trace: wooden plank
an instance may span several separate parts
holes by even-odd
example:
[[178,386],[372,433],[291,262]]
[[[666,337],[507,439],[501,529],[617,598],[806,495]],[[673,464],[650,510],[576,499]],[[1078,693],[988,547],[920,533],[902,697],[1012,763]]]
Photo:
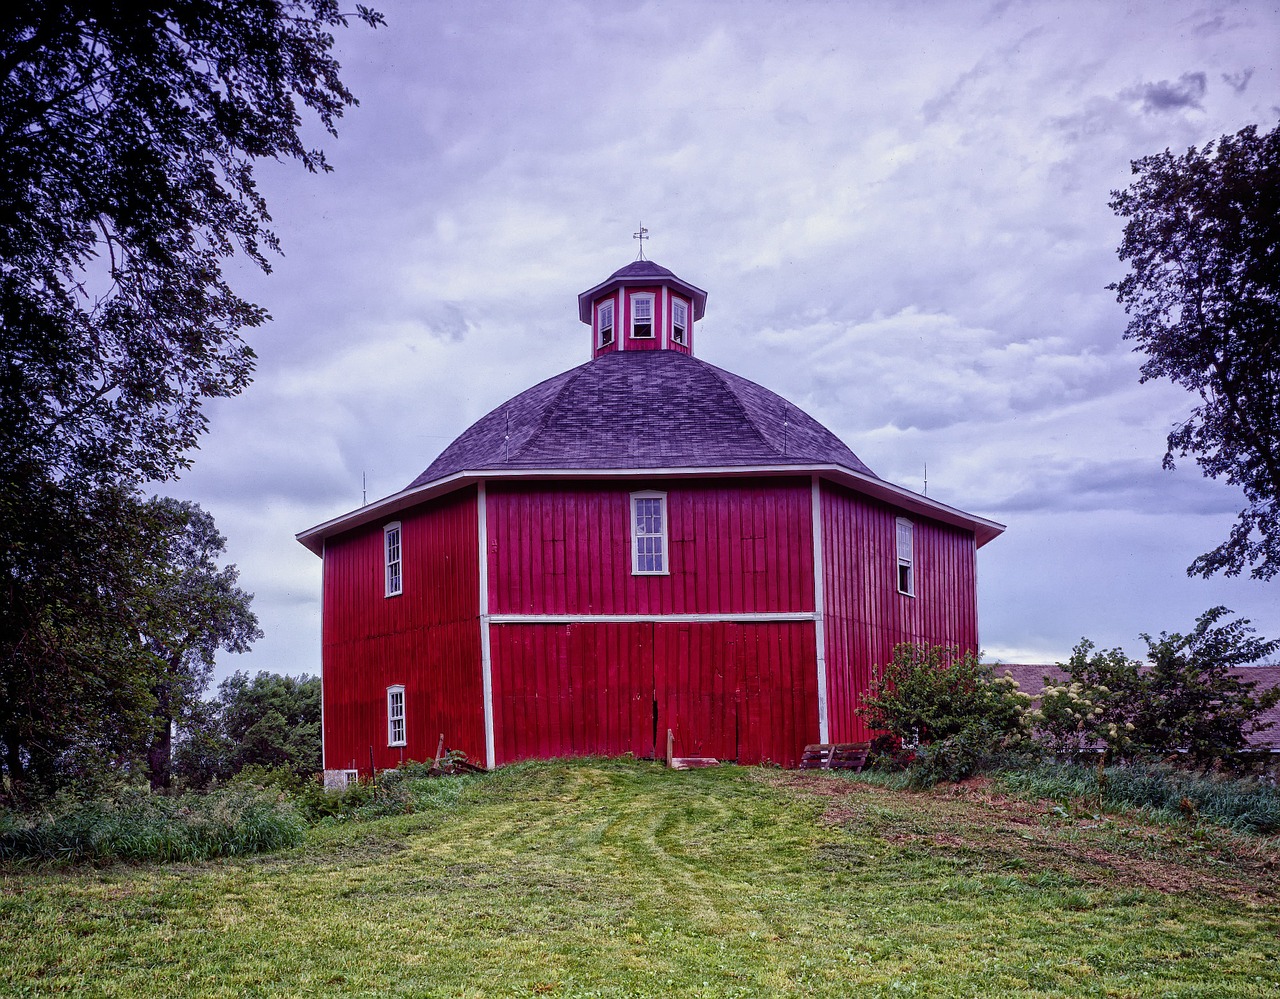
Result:
[[669,760],[669,769],[678,770],[684,770],[710,767],[719,765],[719,760],[712,757],[675,757]]

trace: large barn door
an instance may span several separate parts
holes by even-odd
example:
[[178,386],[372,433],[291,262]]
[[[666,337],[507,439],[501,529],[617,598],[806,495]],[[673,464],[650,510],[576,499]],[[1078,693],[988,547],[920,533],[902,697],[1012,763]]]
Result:
[[740,757],[738,708],[741,697],[738,667],[740,630],[734,626],[716,623],[655,624],[653,643],[655,710],[660,747],[664,749],[667,730],[674,735],[674,753],[678,756],[710,756],[728,762]]
[[505,624],[492,626],[491,644],[496,762],[500,765],[523,759],[595,754],[655,757],[653,625],[645,622],[595,624]]

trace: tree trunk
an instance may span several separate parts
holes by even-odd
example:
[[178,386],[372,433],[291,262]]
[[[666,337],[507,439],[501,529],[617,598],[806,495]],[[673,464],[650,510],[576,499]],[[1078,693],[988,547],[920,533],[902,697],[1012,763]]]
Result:
[[147,748],[147,760],[150,784],[152,791],[167,790],[171,784],[172,734],[172,715],[170,703],[170,684],[164,683],[155,688],[156,702],[153,732]]

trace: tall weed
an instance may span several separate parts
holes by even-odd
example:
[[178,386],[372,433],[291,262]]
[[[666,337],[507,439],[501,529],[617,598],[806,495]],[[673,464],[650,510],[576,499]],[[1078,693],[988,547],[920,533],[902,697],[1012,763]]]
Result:
[[30,861],[35,862],[192,861],[221,856],[249,854],[298,845],[305,834],[305,822],[291,802],[277,789],[240,784],[205,794],[158,796],[142,790],[125,790],[112,797],[76,802],[60,799],[41,814],[25,816],[9,814],[0,820],[0,862]]
[[994,775],[1000,784],[1017,793],[1062,800],[1091,798],[1103,806],[1138,808],[1162,817],[1200,818],[1240,831],[1265,834],[1280,831],[1280,788],[1264,779],[1182,770],[1162,763],[1136,762],[1099,768],[1086,764],[1046,761],[1024,768],[1004,770]]

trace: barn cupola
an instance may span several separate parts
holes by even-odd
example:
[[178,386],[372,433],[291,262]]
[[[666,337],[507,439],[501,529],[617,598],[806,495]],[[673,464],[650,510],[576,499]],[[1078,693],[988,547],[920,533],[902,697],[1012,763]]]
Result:
[[704,316],[707,293],[686,282],[664,267],[642,258],[614,272],[608,279],[578,296],[580,320],[592,329],[592,358],[617,351],[648,350],[672,350],[692,355],[694,324]]

